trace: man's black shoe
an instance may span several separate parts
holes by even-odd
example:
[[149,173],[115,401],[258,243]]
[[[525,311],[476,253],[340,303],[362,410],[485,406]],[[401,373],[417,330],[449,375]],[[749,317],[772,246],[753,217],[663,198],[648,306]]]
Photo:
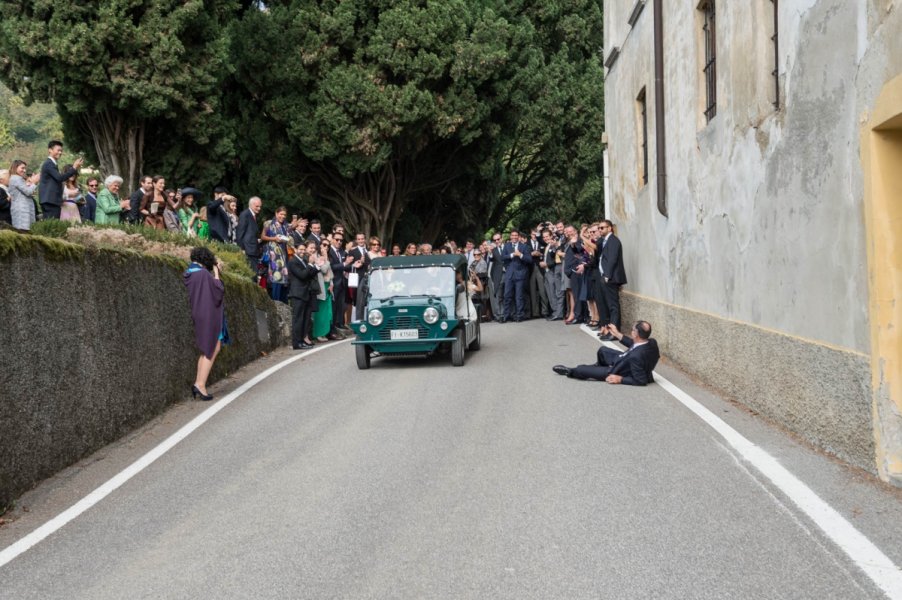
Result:
[[558,374],[564,376],[570,376],[572,371],[571,369],[563,365],[556,365],[553,367],[553,371]]
[[556,317],[551,317],[550,316],[549,321],[562,321],[563,319],[564,318],[560,316],[554,316]]
[[293,346],[294,351],[295,350],[305,350],[309,349],[314,348],[314,345],[305,343],[301,343],[301,344]]
[[614,341],[615,338],[610,334],[603,334],[605,335],[600,335],[598,336],[601,341]]

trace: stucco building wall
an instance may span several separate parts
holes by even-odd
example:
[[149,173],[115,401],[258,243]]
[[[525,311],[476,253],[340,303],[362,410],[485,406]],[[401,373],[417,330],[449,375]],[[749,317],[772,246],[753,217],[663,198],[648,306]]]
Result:
[[[886,82],[902,72],[902,11],[887,0],[779,0],[778,7],[779,108],[774,77],[774,3],[770,0],[716,1],[717,108],[713,120],[705,122],[703,14],[697,2],[662,2],[668,217],[658,212],[656,180],[653,2],[649,0],[633,28],[626,21],[637,0],[606,0],[605,52],[618,45],[620,53],[606,77],[606,125],[611,184],[608,210],[624,243],[630,291],[638,294],[637,304],[659,302],[675,314],[685,309],[712,316],[710,337],[736,334],[735,327],[748,327],[749,355],[730,358],[732,368],[766,379],[781,363],[749,360],[759,352],[778,351],[770,331],[799,343],[785,368],[793,373],[793,385],[768,387],[768,398],[750,382],[738,386],[727,371],[708,376],[704,360],[681,357],[698,376],[751,403],[770,416],[788,423],[794,430],[859,466],[875,471],[871,394],[869,358],[871,352],[867,239],[863,206],[863,181],[859,139],[862,123]],[[647,89],[649,184],[641,184],[637,95]],[[833,357],[825,362],[850,367],[854,385],[823,371],[824,352]],[[670,355],[693,353],[691,345],[668,337]],[[820,399],[799,400],[798,388],[819,388]],[[832,423],[843,440],[823,440]],[[704,335],[692,337],[695,344],[711,343]],[[822,390],[825,376],[832,386]]]

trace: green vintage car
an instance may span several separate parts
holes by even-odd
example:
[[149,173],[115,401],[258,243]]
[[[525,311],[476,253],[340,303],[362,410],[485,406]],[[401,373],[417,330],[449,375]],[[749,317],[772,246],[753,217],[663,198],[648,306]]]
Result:
[[449,349],[453,366],[463,366],[465,350],[478,350],[480,346],[480,324],[478,315],[473,310],[466,284],[460,282],[459,274],[466,282],[467,262],[465,257],[458,255],[436,255],[432,256],[402,256],[377,258],[373,260],[360,292],[368,295],[364,320],[350,323],[357,337],[354,342],[358,369],[368,369],[374,354],[381,356],[427,356]]

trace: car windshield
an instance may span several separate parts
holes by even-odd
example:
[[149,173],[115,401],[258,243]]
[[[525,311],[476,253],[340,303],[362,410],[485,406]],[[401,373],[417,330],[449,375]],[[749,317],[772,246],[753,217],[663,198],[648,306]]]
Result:
[[370,297],[375,300],[383,300],[391,298],[403,297],[435,296],[444,298],[455,295],[455,270],[448,266],[430,266],[414,268],[386,268],[372,270],[369,276],[369,289]]

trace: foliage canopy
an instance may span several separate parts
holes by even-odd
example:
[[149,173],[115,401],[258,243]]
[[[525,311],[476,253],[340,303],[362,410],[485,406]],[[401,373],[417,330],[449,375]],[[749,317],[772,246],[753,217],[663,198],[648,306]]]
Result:
[[178,181],[206,186],[221,182],[242,195],[256,194],[345,222],[351,228],[391,239],[396,230],[423,239],[468,235],[512,221],[521,226],[541,217],[596,216],[601,210],[601,132],[603,124],[603,74],[599,58],[602,30],[601,0],[276,0],[262,4],[229,0],[112,0],[108,2],[1,0],[0,48],[10,59],[0,62],[0,77],[25,98],[56,101],[69,143],[93,150],[103,169],[132,177],[148,166]]

